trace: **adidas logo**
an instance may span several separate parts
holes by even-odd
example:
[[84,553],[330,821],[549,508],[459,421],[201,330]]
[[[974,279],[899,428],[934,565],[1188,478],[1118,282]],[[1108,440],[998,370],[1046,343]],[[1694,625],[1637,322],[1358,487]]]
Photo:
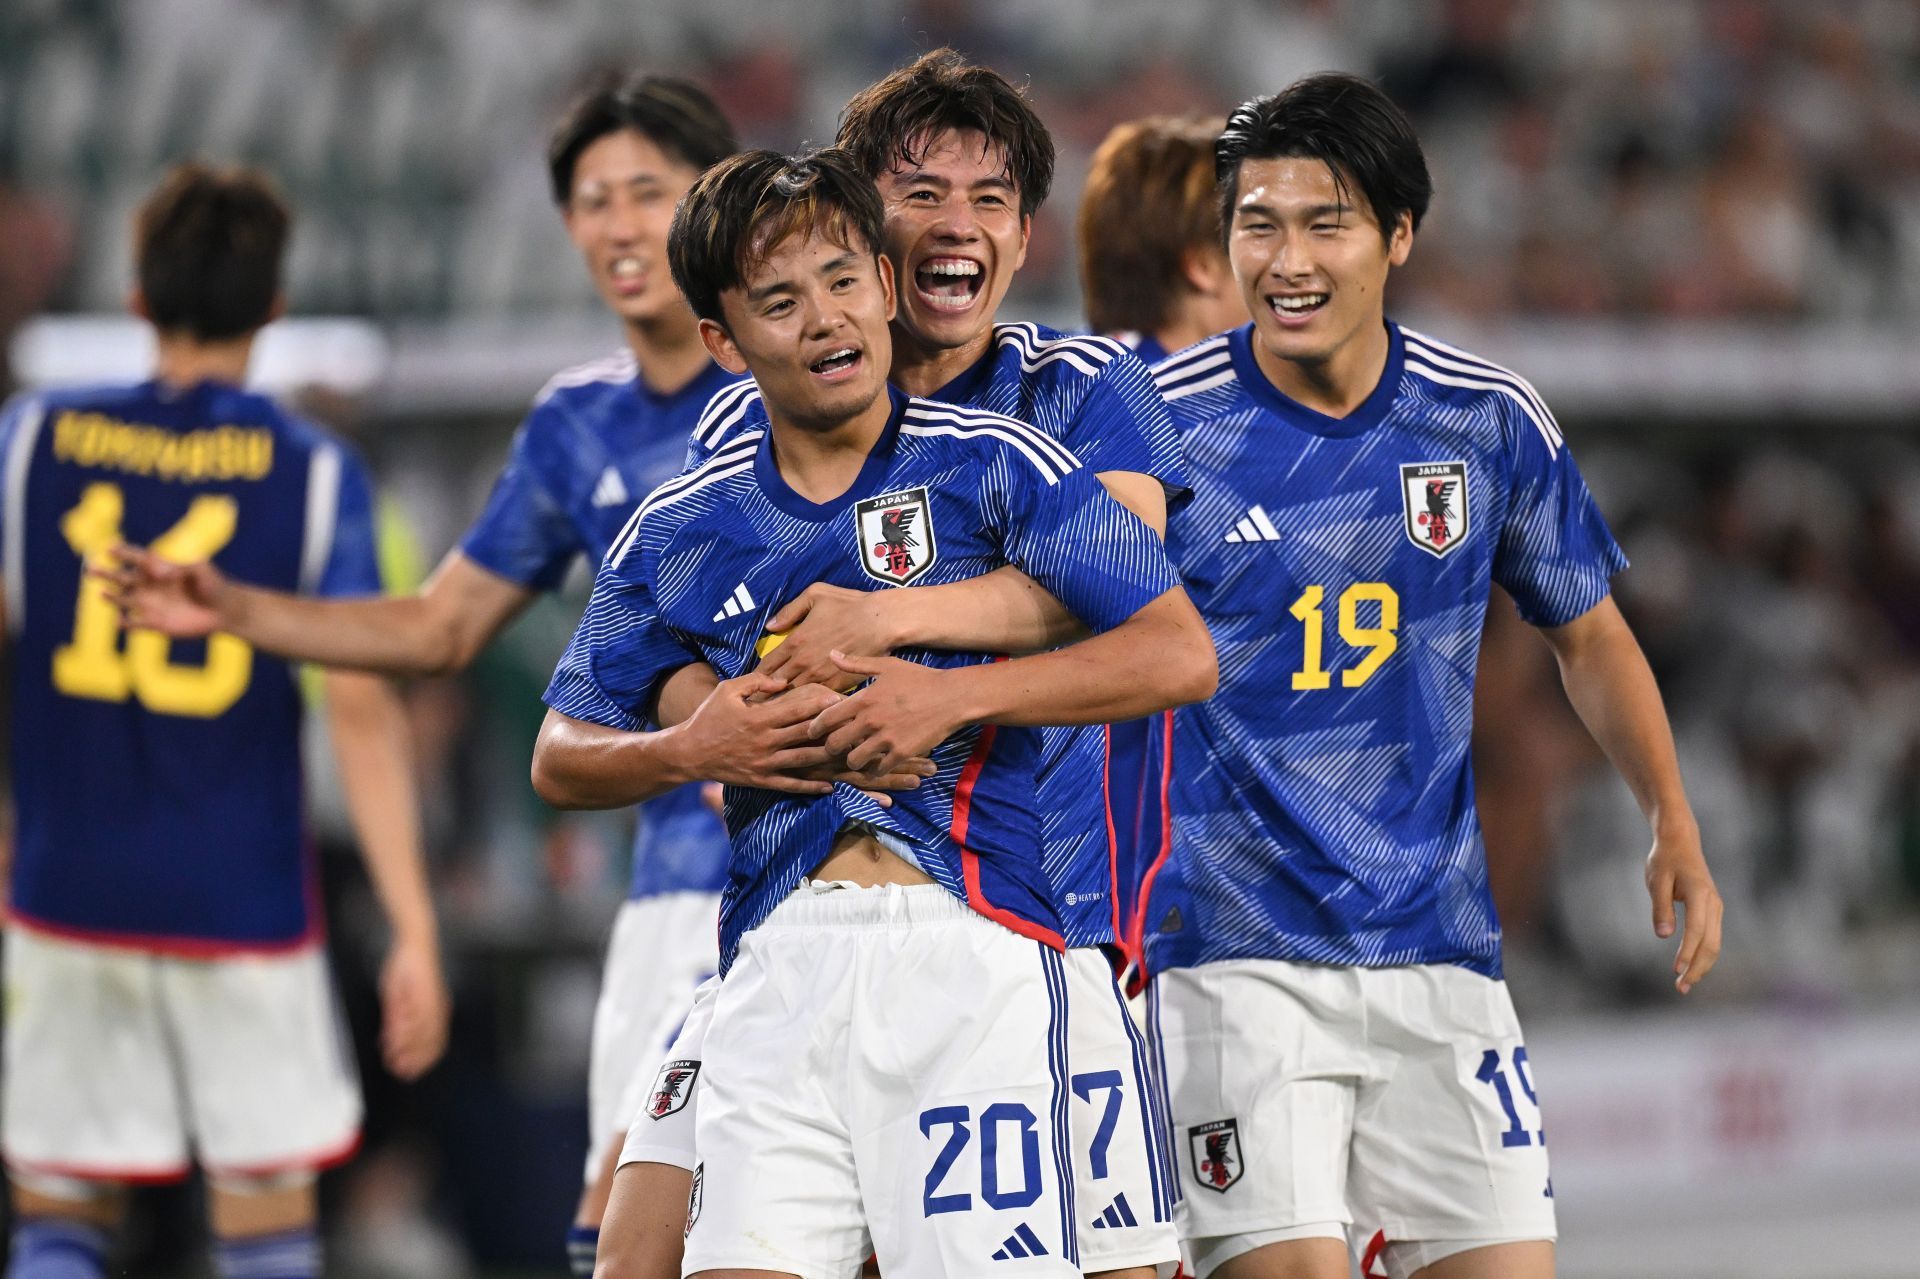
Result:
[[591,502],[594,507],[599,508],[624,504],[630,502],[630,495],[617,470],[609,465],[602,473],[591,495]]
[[748,591],[746,584],[742,582],[736,588],[721,610],[713,616],[712,621],[717,622],[738,616],[755,608],[756,603]]
[[1106,1208],[1093,1223],[1093,1229],[1132,1227],[1140,1224],[1122,1192]]
[[1001,1261],[1048,1255],[1047,1250],[1030,1226],[1024,1222],[1019,1225],[1014,1233],[1005,1240],[1001,1248],[992,1254],[992,1260]]
[[1282,540],[1282,535],[1262,506],[1254,505],[1225,537],[1226,543],[1244,543],[1277,541]]

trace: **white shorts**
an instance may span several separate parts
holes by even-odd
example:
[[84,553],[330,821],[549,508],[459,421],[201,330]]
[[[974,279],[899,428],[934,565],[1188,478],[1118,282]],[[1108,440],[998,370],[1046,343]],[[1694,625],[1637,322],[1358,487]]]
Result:
[[[731,1268],[771,1270],[813,1279],[845,1279],[874,1251],[884,1274],[1006,1274],[1081,1275],[1070,1124],[1075,1101],[1068,1045],[1069,968],[1100,957],[1074,960],[984,919],[938,887],[804,885],[746,938],[712,1004],[697,1118],[697,1167],[683,1272]],[[1121,1088],[1089,1088],[1090,1102],[1105,1114],[1109,1101]]]
[[283,954],[192,960],[62,939],[14,923],[5,931],[6,1025],[3,1114],[5,1159],[18,1173],[133,1182],[173,1180],[185,1175],[194,1157],[210,1173],[242,1177],[327,1167],[348,1157],[358,1144],[361,1104],[358,1081],[320,946]]
[[695,1127],[707,1032],[721,980],[713,975],[694,991],[692,1005],[664,1057],[646,1077],[646,1090],[636,1108],[620,1156],[620,1166],[643,1161],[670,1164],[691,1173],[699,1163],[695,1147]]
[[622,1139],[651,1083],[661,1053],[679,1032],[697,986],[717,971],[719,894],[683,892],[627,901],[622,905],[610,937],[592,1033],[589,1079],[589,1149],[585,1165],[585,1180],[595,1179],[609,1150]]
[[1474,1245],[1555,1238],[1555,1215],[1540,1111],[1519,1025],[1504,984],[1451,964],[1372,969],[1246,959],[1170,970],[1156,976],[1150,994],[1150,1021],[1170,1099],[1185,1206],[1183,1233],[1202,1276],[1241,1250],[1232,1240],[1349,1236],[1359,1243],[1383,1230],[1390,1273],[1398,1257],[1419,1253],[1429,1265],[1453,1242]]

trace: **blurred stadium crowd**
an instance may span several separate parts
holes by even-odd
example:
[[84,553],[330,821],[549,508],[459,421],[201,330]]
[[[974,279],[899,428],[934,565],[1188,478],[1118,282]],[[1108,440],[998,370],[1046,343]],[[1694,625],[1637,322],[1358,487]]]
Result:
[[[1920,319],[1920,4],[1910,0],[1446,0],[966,0],[650,3],[610,0],[9,0],[0,7],[0,340],[37,311],[115,311],[128,281],[127,214],[163,162],[189,154],[257,161],[279,176],[300,212],[290,283],[296,312],[362,314],[383,322],[596,315],[598,303],[553,213],[539,159],[547,126],[587,73],[637,64],[698,75],[755,145],[825,139],[849,94],[908,55],[945,42],[1028,82],[1062,149],[1059,177],[1007,312],[1075,323],[1073,208],[1091,150],[1116,121],[1156,112],[1214,112],[1312,70],[1338,66],[1378,76],[1419,122],[1439,190],[1393,310],[1424,318],[1639,317],[1910,326]],[[1920,951],[1920,445],[1905,423],[1623,420],[1563,413],[1595,491],[1634,563],[1619,594],[1667,693],[1707,847],[1735,921],[1720,976],[1695,999],[1837,1006],[1905,995]],[[584,1058],[600,949],[621,892],[623,839],[613,819],[557,820],[525,782],[542,689],[579,599],[537,607],[465,677],[411,690],[458,1002],[455,1049],[403,1116],[368,1063],[371,1155],[351,1189],[357,1274],[460,1275],[463,1252],[543,1258],[575,1177]],[[1638,892],[1644,825],[1564,702],[1547,648],[1497,604],[1483,657],[1476,769],[1517,994],[1528,1016],[1651,1003],[1667,986]],[[387,491],[390,586],[408,587],[478,509],[514,420],[395,419],[317,391],[301,407],[359,437]],[[369,1019],[375,912],[350,884],[335,895],[336,948],[363,979],[350,1012]],[[460,1242],[421,1224],[426,1185],[458,1168]],[[494,1118],[485,1139],[457,1119],[484,1106]],[[342,842],[346,822],[321,803],[321,827]],[[517,1166],[485,1175],[504,1147]]]

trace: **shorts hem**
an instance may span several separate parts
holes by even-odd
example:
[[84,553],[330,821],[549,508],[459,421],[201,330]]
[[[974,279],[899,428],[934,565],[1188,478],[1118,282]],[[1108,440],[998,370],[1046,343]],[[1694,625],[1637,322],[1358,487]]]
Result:
[[1164,1246],[1148,1247],[1144,1246],[1109,1254],[1091,1254],[1083,1246],[1079,1253],[1080,1269],[1086,1274],[1141,1267],[1177,1264],[1183,1259],[1177,1241]]
[[697,1257],[689,1250],[683,1253],[683,1275],[694,1275],[706,1270],[756,1270],[796,1276],[800,1279],[843,1279],[848,1273],[857,1273],[860,1262],[853,1262],[851,1271],[847,1265],[833,1266],[797,1266],[783,1262],[777,1263],[763,1255],[739,1256],[724,1254]]
[[158,1168],[131,1168],[120,1166],[30,1159],[7,1153],[4,1161],[9,1171],[87,1181],[113,1182],[134,1185],[167,1185],[185,1181],[193,1169],[190,1161]]
[[1385,1234],[1388,1243],[1418,1244],[1463,1241],[1492,1244],[1538,1241],[1557,1242],[1557,1223],[1540,1228],[1486,1226],[1467,1226],[1457,1222],[1431,1223],[1400,1222],[1396,1223],[1376,1223],[1376,1228]]
[[699,1160],[696,1156],[680,1150],[666,1147],[628,1145],[623,1148],[617,1166],[621,1168],[638,1163],[655,1163],[675,1167],[692,1174]]
[[147,934],[72,926],[39,918],[14,907],[6,910],[6,923],[43,937],[72,944],[189,960],[211,960],[291,956],[323,945],[325,932],[316,918],[300,933],[287,938],[258,940],[233,940],[162,934]]
[[357,1124],[350,1136],[343,1142],[315,1151],[252,1163],[229,1163],[202,1159],[202,1169],[209,1174],[222,1177],[267,1177],[290,1172],[320,1172],[329,1170],[350,1160],[359,1150],[363,1134]]
[[1283,1218],[1270,1215],[1229,1219],[1218,1221],[1189,1214],[1180,1232],[1181,1240],[1219,1238],[1259,1233],[1294,1230],[1323,1225],[1344,1229],[1354,1224],[1352,1214],[1342,1205],[1328,1211],[1290,1214]]

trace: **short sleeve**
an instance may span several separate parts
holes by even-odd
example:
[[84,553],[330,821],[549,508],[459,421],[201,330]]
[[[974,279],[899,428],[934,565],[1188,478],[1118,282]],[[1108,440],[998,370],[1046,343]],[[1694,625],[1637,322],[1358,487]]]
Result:
[[997,461],[989,481],[1002,485],[998,498],[1006,517],[1001,546],[1007,558],[1047,590],[1092,631],[1101,632],[1117,626],[1180,582],[1157,535],[1145,523],[1108,494],[1085,465],[1060,473],[1035,466],[1011,450]]
[[516,433],[506,465],[492,488],[486,506],[461,541],[462,554],[480,566],[533,592],[557,590],[582,546],[564,502],[556,496],[540,464],[540,447],[547,410],[536,406]]
[[1536,627],[1554,627],[1572,621],[1602,601],[1610,592],[1610,578],[1627,567],[1627,559],[1614,539],[1552,418],[1516,411],[1507,423],[1511,464],[1507,510],[1493,564],[1493,578],[1512,595],[1522,617]]
[[1094,474],[1121,471],[1151,475],[1161,481],[1171,507],[1190,494],[1180,456],[1178,436],[1169,411],[1144,364],[1132,352],[1123,350],[1107,363],[1067,425],[1063,441]]
[[658,609],[645,576],[639,569],[641,555],[637,547],[630,559],[617,564],[612,558],[599,569],[586,610],[542,698],[550,708],[571,717],[630,732],[654,727],[651,721],[656,686],[667,674],[702,658],[674,636]]
[[362,596],[382,594],[373,492],[365,465],[353,451],[337,445],[329,447],[336,463],[328,463],[326,453],[316,454],[312,466],[338,465],[338,477],[331,542],[313,587],[314,593],[325,596]]

